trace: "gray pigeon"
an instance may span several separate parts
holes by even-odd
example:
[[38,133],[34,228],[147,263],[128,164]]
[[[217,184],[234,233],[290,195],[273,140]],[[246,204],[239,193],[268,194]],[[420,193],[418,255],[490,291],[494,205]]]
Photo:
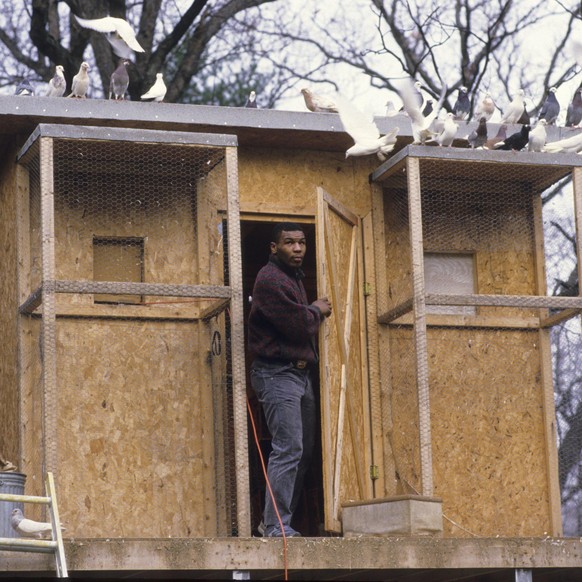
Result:
[[49,82],[49,86],[46,95],[48,97],[62,97],[66,90],[66,81],[64,75],[64,68],[62,65],[58,65],[55,67],[55,71],[54,75]]
[[467,87],[461,86],[458,91],[457,99],[453,107],[454,120],[464,120],[468,119],[470,111],[471,105],[468,93]]
[[11,520],[11,526],[20,536],[25,537],[41,538],[46,534],[52,531],[51,523],[47,522],[40,522],[29,519],[24,516],[22,510],[18,508],[12,509]]
[[34,88],[28,79],[24,78],[20,82],[15,89],[15,95],[22,96],[34,96],[35,92]]
[[156,73],[156,80],[154,84],[145,94],[141,95],[141,99],[151,99],[156,102],[162,102],[167,92],[167,88],[164,82],[162,73]]
[[90,83],[90,79],[88,73],[90,68],[87,62],[82,62],[78,73],[73,77],[72,84],[71,92],[68,97],[85,98]]
[[560,112],[560,105],[555,95],[556,91],[556,87],[551,87],[539,113],[538,119],[545,119],[548,126],[555,124]]
[[487,140],[488,135],[487,131],[486,118],[481,116],[477,127],[467,138],[468,142],[472,149],[479,148],[483,148]]
[[575,127],[579,125],[582,121],[582,85],[575,92],[572,101],[568,107],[565,125],[567,127]]
[[249,95],[245,104],[246,109],[247,108],[257,108],[256,95],[255,91],[251,91]]
[[129,76],[127,71],[127,67],[130,61],[121,58],[117,67],[111,75],[110,79],[109,98],[110,100],[113,94],[115,100],[124,100],[126,91],[127,91],[129,84]]

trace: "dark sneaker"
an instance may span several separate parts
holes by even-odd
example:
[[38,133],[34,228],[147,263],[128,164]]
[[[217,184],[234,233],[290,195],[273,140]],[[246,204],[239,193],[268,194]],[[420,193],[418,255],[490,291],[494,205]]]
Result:
[[[283,533],[279,525],[274,526],[270,526],[265,529],[264,537],[283,537]],[[286,538],[293,537],[301,537],[301,534],[289,526],[284,526],[284,532]]]
[[261,536],[265,537],[266,526],[265,525],[262,519],[257,528],[258,531]]

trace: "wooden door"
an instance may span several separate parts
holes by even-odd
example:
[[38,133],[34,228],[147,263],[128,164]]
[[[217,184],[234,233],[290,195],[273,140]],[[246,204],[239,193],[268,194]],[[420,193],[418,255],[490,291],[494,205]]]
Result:
[[318,188],[317,239],[317,262],[318,296],[328,296],[332,303],[332,315],[323,326],[320,335],[320,374],[322,417],[323,486],[324,490],[325,526],[326,531],[341,532],[341,504],[346,501],[373,498],[369,469],[372,463],[370,424],[368,367],[366,353],[366,322],[364,298],[362,233],[360,218],[322,189]]

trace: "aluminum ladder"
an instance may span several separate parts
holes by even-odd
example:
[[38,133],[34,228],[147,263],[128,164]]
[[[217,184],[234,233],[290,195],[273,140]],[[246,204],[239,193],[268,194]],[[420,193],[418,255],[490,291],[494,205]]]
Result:
[[52,529],[51,540],[24,538],[0,538],[0,550],[7,551],[16,551],[42,553],[55,553],[57,577],[65,579],[68,575],[65,554],[55,490],[54,480],[52,472],[47,472],[45,483],[46,496],[31,496],[0,493],[0,501],[7,502],[15,502],[47,505]]

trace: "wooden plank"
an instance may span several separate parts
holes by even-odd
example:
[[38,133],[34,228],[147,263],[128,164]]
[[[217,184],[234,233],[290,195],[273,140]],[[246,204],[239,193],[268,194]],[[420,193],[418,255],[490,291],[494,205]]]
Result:
[[[526,329],[538,329],[541,323],[538,317],[508,317],[502,316],[498,317],[492,316],[445,315],[437,314],[427,314],[426,319],[427,327],[456,327],[461,328],[465,327],[480,328]],[[409,313],[399,318],[388,323],[389,326],[411,326],[414,322],[413,315]]]
[[238,536],[251,536],[250,493],[249,475],[246,394],[243,291],[239,197],[238,184],[238,165],[236,148],[231,147],[226,149],[227,190],[228,208],[227,216],[229,277],[232,293],[230,314],[233,392],[236,480]]
[[582,308],[582,298],[578,297],[568,297],[525,295],[494,295],[486,294],[464,295],[426,294],[424,302],[428,305],[464,305],[506,307],[539,308],[554,308],[558,309],[573,308]]
[[418,397],[419,431],[422,486],[422,495],[427,496],[433,495],[432,454],[430,408],[426,319],[425,287],[424,280],[424,249],[422,227],[422,218],[419,159],[409,158],[407,162],[408,184],[408,197],[412,262],[413,297],[414,315],[414,335],[416,366],[416,380]]

